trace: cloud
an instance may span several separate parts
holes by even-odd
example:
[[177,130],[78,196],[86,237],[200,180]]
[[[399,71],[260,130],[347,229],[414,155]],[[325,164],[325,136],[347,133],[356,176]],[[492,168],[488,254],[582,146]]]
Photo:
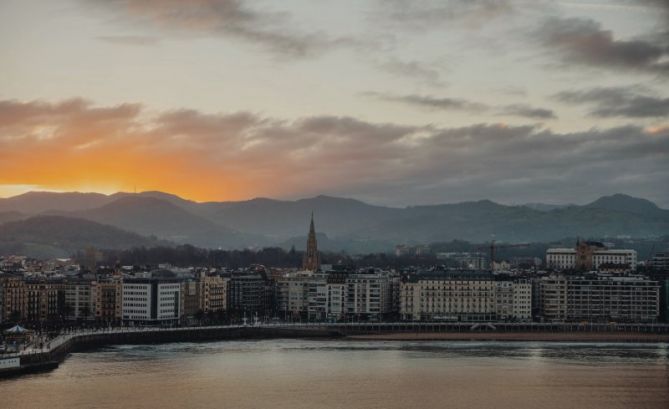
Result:
[[459,98],[437,97],[425,95],[396,95],[374,92],[368,92],[363,95],[393,102],[397,102],[425,109],[434,110],[450,110],[463,111],[473,113],[480,113],[489,112],[496,115],[501,115],[521,117],[532,119],[553,119],[557,118],[556,114],[550,109],[533,107],[525,104],[514,104],[498,106],[494,106]]
[[556,119],[557,117],[553,110],[548,109],[544,108],[538,108],[523,104],[513,104],[502,107],[500,110],[500,115],[507,115],[523,117],[527,118],[544,119]]
[[124,19],[143,25],[155,26],[167,31],[200,35],[226,36],[261,46],[278,55],[296,57],[303,57],[317,54],[327,49],[344,45],[351,45],[356,42],[349,38],[332,38],[321,32],[302,32],[294,28],[295,24],[287,13],[265,11],[252,8],[247,1],[239,0],[191,0],[187,1],[175,0],[89,0],[103,8],[111,10]]
[[398,102],[423,108],[434,110],[457,110],[473,112],[480,112],[490,109],[487,105],[470,101],[465,99],[458,98],[438,97],[423,95],[402,95],[400,96],[388,94],[372,92],[368,92],[363,95],[365,95],[388,101]]
[[663,75],[669,74],[669,64],[663,60],[669,56],[669,48],[660,41],[651,41],[647,39],[623,40],[615,39],[612,32],[601,28],[600,24],[592,20],[576,18],[552,18],[543,22],[537,33],[544,45],[553,51],[560,53],[566,63],[586,65],[603,68],[634,70]]
[[101,41],[113,44],[121,45],[140,46],[151,46],[159,44],[159,39],[154,37],[146,36],[120,35],[111,35],[109,36],[98,36],[97,38]]
[[404,61],[396,59],[387,59],[389,60],[376,64],[380,69],[399,77],[403,77],[416,80],[432,87],[444,87],[448,84],[441,79],[440,71],[432,66],[418,61]]
[[443,27],[445,22],[465,25],[474,28],[478,28],[489,21],[507,15],[514,10],[511,0],[451,0],[447,1],[431,0],[384,0],[378,2],[378,12],[382,19],[396,27],[417,31]]
[[669,128],[629,126],[572,133],[557,133],[538,126],[512,126],[482,123],[466,127],[409,126],[391,123],[371,123],[354,117],[314,116],[291,121],[264,117],[246,112],[210,114],[188,109],[149,114],[135,103],[101,108],[79,98],[56,103],[42,102],[0,101],[0,185],[36,185],[54,189],[77,189],[80,185],[122,189],[164,190],[201,200],[241,199],[257,196],[291,197],[322,193],[338,194],[393,204],[462,200],[485,197],[516,202],[532,200],[577,201],[600,194],[621,191],[644,196],[669,205],[669,192],[657,187],[669,184]]
[[553,97],[563,102],[575,104],[586,104],[594,106],[589,113],[594,116],[601,117],[617,117],[640,118],[669,117],[669,98],[663,98],[652,95],[647,95],[641,94],[642,89],[638,87],[606,87],[577,91],[566,91],[558,93]]

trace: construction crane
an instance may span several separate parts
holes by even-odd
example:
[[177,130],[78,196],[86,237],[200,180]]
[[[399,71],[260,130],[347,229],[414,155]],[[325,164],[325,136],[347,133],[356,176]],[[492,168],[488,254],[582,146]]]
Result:
[[528,247],[529,245],[528,243],[510,244],[496,244],[496,240],[492,239],[489,246],[482,247],[478,247],[477,250],[489,250],[489,266],[491,270],[494,269],[495,256],[498,249],[515,248],[519,248]]

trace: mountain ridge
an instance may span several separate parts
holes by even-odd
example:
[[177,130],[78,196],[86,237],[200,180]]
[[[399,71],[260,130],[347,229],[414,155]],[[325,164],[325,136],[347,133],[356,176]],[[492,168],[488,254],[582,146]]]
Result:
[[[538,209],[524,205],[503,205],[487,199],[466,202],[410,206],[402,208],[373,205],[359,200],[323,195],[290,201],[261,198],[231,202],[194,202],[169,193],[151,191],[138,193],[120,192],[112,195],[46,192],[22,195],[18,198],[0,199],[0,214],[9,219],[24,218],[44,213],[89,220],[146,236],[153,236],[176,243],[186,243],[209,248],[254,248],[272,245],[286,246],[305,235],[311,212],[315,212],[316,230],[326,235],[329,248],[341,248],[351,252],[384,248],[391,251],[393,244],[438,242],[456,239],[483,242],[491,239],[520,242],[557,240],[566,237],[613,237],[617,236],[652,237],[669,232],[669,210],[662,209],[650,201],[622,194],[605,196],[584,205],[561,206],[550,209]],[[59,210],[44,211],[53,203]]]

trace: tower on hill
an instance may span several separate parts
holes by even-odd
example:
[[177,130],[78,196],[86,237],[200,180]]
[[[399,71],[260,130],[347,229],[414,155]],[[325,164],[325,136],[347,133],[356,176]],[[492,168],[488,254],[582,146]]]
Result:
[[311,219],[310,228],[307,241],[307,246],[306,251],[304,255],[303,262],[303,269],[310,271],[317,271],[320,267],[320,259],[317,247],[317,243],[315,230],[314,223],[313,213],[312,211]]

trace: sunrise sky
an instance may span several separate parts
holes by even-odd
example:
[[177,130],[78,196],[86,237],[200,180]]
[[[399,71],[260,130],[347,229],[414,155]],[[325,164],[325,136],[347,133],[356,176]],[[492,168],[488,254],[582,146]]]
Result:
[[103,192],[161,190],[195,200],[238,200],[256,197],[295,198],[323,194],[351,197],[391,206],[470,200],[487,198],[505,203],[543,202],[584,203],[605,194],[620,192],[645,197],[669,208],[669,2],[662,0],[541,1],[463,0],[440,1],[310,0],[254,1],[230,0],[0,0],[0,198],[34,190]]

